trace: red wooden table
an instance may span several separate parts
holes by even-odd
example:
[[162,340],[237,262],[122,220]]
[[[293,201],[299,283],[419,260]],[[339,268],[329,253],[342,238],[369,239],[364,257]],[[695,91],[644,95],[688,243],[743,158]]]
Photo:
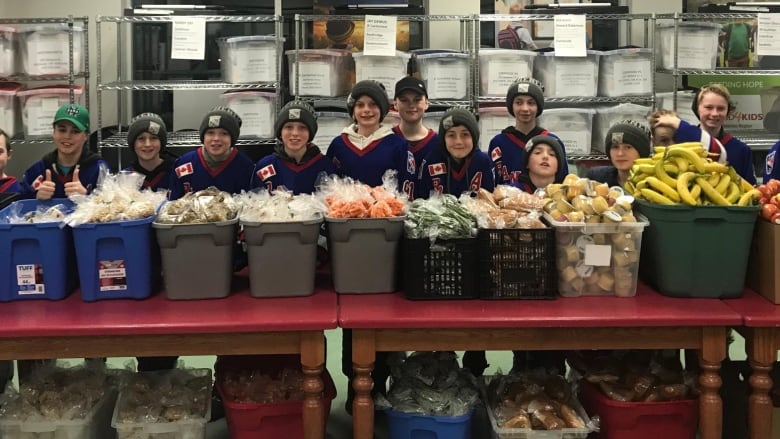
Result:
[[750,439],[767,439],[771,438],[773,404],[769,394],[773,384],[769,374],[777,357],[777,352],[780,348],[780,307],[751,290],[746,290],[741,298],[724,300],[726,304],[743,317],[743,325],[737,330],[745,337],[748,360],[753,372],[749,380],[752,391],[749,400],[748,412],[749,434]]
[[562,298],[551,301],[407,301],[400,293],[372,295],[340,295],[339,300],[339,326],[353,329],[353,364],[355,375],[353,386],[356,392],[353,408],[354,439],[369,439],[373,437],[373,403],[370,393],[373,383],[370,375],[377,351],[438,350],[540,350],[613,349],[697,349],[700,354],[702,395],[700,399],[701,421],[701,439],[721,438],[722,404],[718,391],[721,383],[719,374],[720,364],[725,357],[727,327],[741,324],[741,317],[718,299],[676,299],[663,296],[640,284],[635,298],[598,297]]
[[145,300],[112,300],[84,303],[77,292],[62,301],[25,301],[0,304],[0,359],[23,359],[130,356],[270,354],[299,353],[305,376],[304,426],[306,439],[322,439],[325,435],[322,419],[324,407],[320,397],[324,385],[320,377],[324,366],[324,330],[335,328],[337,323],[337,295],[331,290],[318,289],[311,297],[253,299],[245,288],[224,299],[189,301],[169,301],[161,294]]

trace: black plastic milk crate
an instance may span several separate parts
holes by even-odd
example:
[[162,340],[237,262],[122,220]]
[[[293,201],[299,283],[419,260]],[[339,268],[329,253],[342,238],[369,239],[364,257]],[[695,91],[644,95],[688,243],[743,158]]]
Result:
[[479,298],[477,268],[477,240],[472,238],[437,240],[432,244],[429,238],[414,239],[404,238],[402,242],[404,271],[403,275],[404,285],[404,294],[407,299],[418,300],[473,299]]
[[484,299],[554,299],[557,295],[557,278],[555,236],[555,228],[546,228],[542,229],[480,229],[478,234],[479,268],[479,285],[480,297]]

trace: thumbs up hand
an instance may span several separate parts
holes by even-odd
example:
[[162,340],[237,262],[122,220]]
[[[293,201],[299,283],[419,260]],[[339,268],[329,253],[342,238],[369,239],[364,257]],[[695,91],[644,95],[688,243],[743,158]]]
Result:
[[79,165],[77,165],[73,173],[72,178],[70,182],[65,183],[65,194],[68,198],[73,195],[87,195],[87,190],[80,181],[79,176]]
[[36,194],[36,198],[40,200],[48,200],[52,198],[54,194],[56,187],[55,183],[52,180],[52,171],[48,169],[45,172],[45,178],[38,187]]

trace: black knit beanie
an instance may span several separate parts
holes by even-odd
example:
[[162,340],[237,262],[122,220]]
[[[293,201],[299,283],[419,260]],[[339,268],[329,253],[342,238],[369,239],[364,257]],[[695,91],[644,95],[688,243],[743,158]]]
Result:
[[622,143],[628,144],[634,147],[638,152],[640,157],[651,157],[650,132],[648,128],[638,121],[632,120],[622,120],[609,128],[605,138],[605,150],[608,156],[612,146]]
[[[559,140],[549,135],[538,135],[533,137],[526,143],[525,150],[526,151],[525,156],[529,157],[535,147],[541,144],[548,144],[553,150],[557,159],[557,166],[556,175],[561,171],[564,161],[564,157],[563,148]],[[525,163],[526,172],[528,169],[528,163],[529,161],[526,157]]]
[[242,121],[239,115],[229,108],[224,106],[217,106],[210,110],[205,116],[202,121],[199,129],[200,139],[203,143],[205,132],[211,128],[221,128],[227,131],[231,138],[231,147],[234,147],[240,134],[240,129]]
[[354,85],[347,99],[347,106],[349,114],[354,117],[354,110],[355,102],[362,96],[368,96],[377,103],[380,109],[380,123],[385,117],[389,110],[389,101],[387,97],[386,90],[382,83],[374,80],[362,80]]
[[159,115],[154,113],[148,113],[142,113],[133,118],[128,129],[127,139],[128,145],[133,153],[135,152],[134,144],[137,138],[143,133],[149,133],[158,137],[161,145],[161,154],[167,146],[167,131],[165,123]]
[[292,101],[284,105],[277,116],[274,129],[276,137],[281,140],[281,135],[282,129],[287,122],[299,122],[304,124],[307,128],[309,132],[308,142],[312,141],[316,135],[318,128],[317,120],[314,108],[310,105],[301,101]]
[[515,98],[520,95],[529,95],[537,102],[537,117],[542,114],[544,106],[544,87],[541,82],[533,78],[519,78],[512,83],[507,90],[506,103],[509,114],[514,116],[513,103]]
[[479,143],[479,127],[476,117],[469,111],[463,108],[452,108],[447,110],[440,121],[438,133],[440,144],[442,148],[446,148],[445,137],[447,130],[455,126],[463,126],[467,128],[471,135],[474,148],[475,151],[478,147]]

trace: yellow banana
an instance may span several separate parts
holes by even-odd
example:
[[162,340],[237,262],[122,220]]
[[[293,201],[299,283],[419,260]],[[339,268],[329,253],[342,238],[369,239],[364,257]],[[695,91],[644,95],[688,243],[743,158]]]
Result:
[[643,189],[648,187],[648,184],[646,180],[640,180],[635,186],[636,189],[639,190]]
[[667,154],[671,157],[682,157],[686,159],[699,173],[704,173],[705,161],[690,148],[670,148]]
[[676,188],[682,202],[689,205],[694,206],[697,204],[696,199],[689,190],[688,188],[691,179],[695,177],[696,174],[692,172],[686,172],[681,174],[676,181]]
[[687,171],[689,166],[689,164],[684,158],[680,157],[675,157],[671,158],[673,159],[678,169],[679,173],[683,173]]
[[635,186],[634,185],[631,181],[627,181],[624,186],[627,192],[633,194],[636,190]]
[[737,205],[740,206],[748,206],[752,204],[752,201],[760,199],[762,193],[756,189],[753,189],[744,193],[739,199]]
[[744,193],[752,191],[754,189],[752,185],[744,179],[741,179],[740,185],[743,192]]
[[675,180],[669,176],[665,169],[664,162],[658,161],[655,166],[654,169],[655,176],[664,183],[673,188],[677,184]]
[[694,142],[686,142],[670,145],[669,148],[703,148],[703,145],[699,142]]
[[652,158],[638,158],[640,159],[635,159],[634,164],[635,165],[640,165],[647,164],[651,165],[654,164]]
[[725,164],[714,162],[710,163],[705,163],[704,168],[705,172],[709,173],[711,172],[722,173],[726,173],[728,172],[728,168]]
[[645,199],[654,203],[667,205],[671,205],[675,204],[674,202],[662,195],[656,192],[651,189],[641,189],[640,192]]
[[720,194],[725,196],[730,183],[731,183],[731,179],[729,175],[727,174],[722,174],[718,183],[715,187],[715,190]]
[[715,173],[711,173],[707,178],[708,183],[714,187],[717,186],[721,178],[721,174]]
[[663,152],[659,152],[661,153],[655,153],[651,158],[653,162],[653,163],[659,160],[665,159],[664,158],[665,153]]
[[701,177],[697,177],[696,181],[701,188],[702,192],[706,195],[713,204],[722,206],[729,205],[728,201],[719,193],[715,189],[705,178]]
[[648,164],[636,165],[636,164],[631,168],[637,173],[652,175],[656,173],[655,169],[656,169],[655,165]]
[[674,188],[678,184],[674,180],[674,186],[669,185],[659,179],[655,177],[649,177],[645,179],[645,180],[651,187],[667,198],[675,203],[680,202],[680,196]]
[[728,191],[726,195],[727,201],[731,204],[737,204],[741,194],[739,187],[733,180],[729,185]]
[[698,184],[694,184],[693,188],[690,191],[691,195],[696,201],[697,205],[701,205],[701,188]]

